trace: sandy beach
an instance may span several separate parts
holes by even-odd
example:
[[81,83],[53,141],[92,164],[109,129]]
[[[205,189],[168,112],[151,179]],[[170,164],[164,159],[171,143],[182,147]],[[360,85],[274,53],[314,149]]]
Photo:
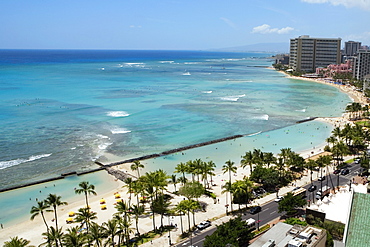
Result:
[[[224,174],[219,171],[214,178],[214,185],[211,190],[217,195],[218,201],[202,196],[199,201],[206,206],[206,212],[196,212],[196,224],[204,220],[212,219],[212,224],[215,225],[227,220],[232,216],[224,217],[226,212],[225,205],[229,204],[227,194],[221,194],[221,187],[228,179],[228,174]],[[94,221],[100,224],[110,219],[116,211],[114,207],[117,199],[129,200],[129,196],[127,188],[123,187],[124,183],[112,177],[116,182],[116,188],[106,193],[95,196],[89,196],[89,203],[93,211],[97,212],[98,219]],[[4,229],[0,229],[0,245],[14,236],[21,237],[30,240],[32,245],[39,245],[45,241],[41,235],[46,229],[41,217],[36,217],[33,221],[29,220],[9,227],[5,226]],[[83,195],[81,195],[81,200],[73,202],[65,206],[61,206],[58,211],[59,224],[64,230],[71,226],[75,226],[77,223],[67,224],[65,219],[69,218],[69,212],[76,212],[85,204]],[[308,80],[333,86],[338,88],[343,92],[347,94],[356,102],[364,104],[368,101],[363,96],[353,88],[348,86],[342,86],[326,82],[319,80],[296,77],[289,77],[295,79]],[[177,241],[181,232],[180,219],[178,216],[165,219],[165,224],[171,223],[178,226],[171,233],[172,244]],[[336,126],[342,126],[350,121],[344,113],[342,117],[330,118],[319,118],[314,121],[324,121]],[[152,230],[152,219],[148,214],[139,219],[139,231],[142,233]],[[324,144],[315,148],[301,152],[302,157],[306,158],[318,154],[323,151]],[[168,235],[153,240],[153,245],[148,243],[141,246],[163,246],[168,245]],[[239,180],[250,174],[249,168],[238,168],[237,173],[233,175],[232,180]],[[173,206],[185,198],[181,196],[176,196],[171,193],[174,189],[173,185],[169,185],[167,190],[173,197],[171,202]],[[116,167],[115,169],[130,173],[135,176],[136,174],[129,169],[130,163]],[[301,180],[297,182],[296,186],[302,186],[310,181],[307,173]],[[271,195],[268,197],[259,199],[254,202],[261,204],[274,199],[275,195]],[[53,225],[53,213],[45,213],[46,219],[49,225]],[[105,200],[106,210],[102,210],[100,202],[101,198]],[[289,187],[282,188],[280,193],[283,194],[293,189]],[[187,230],[187,217],[183,217],[183,222],[184,230]],[[155,219],[157,226],[160,225],[160,217],[158,214]],[[136,198],[132,195],[132,203],[136,203]],[[120,193],[120,198],[116,198],[115,193]],[[233,205],[234,210],[238,208],[238,205]],[[235,165],[240,166],[237,160]],[[135,225],[134,221],[132,221],[133,228]],[[146,208],[148,211],[148,204]]]

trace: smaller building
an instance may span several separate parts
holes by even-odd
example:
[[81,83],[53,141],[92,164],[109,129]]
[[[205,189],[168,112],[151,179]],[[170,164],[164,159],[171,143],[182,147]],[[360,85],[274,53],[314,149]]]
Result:
[[282,222],[279,222],[250,245],[250,247],[272,246],[279,247],[299,247],[303,246],[312,247],[325,247],[327,236],[326,231],[312,226],[306,226],[306,227],[298,225],[293,226]]
[[343,74],[348,73],[352,74],[352,60],[347,60],[345,63],[341,64],[331,64],[329,65],[325,68],[317,68],[316,70],[316,74],[320,75],[322,77],[332,77],[336,75],[337,74]]
[[275,64],[289,65],[289,54],[277,54],[275,57]]

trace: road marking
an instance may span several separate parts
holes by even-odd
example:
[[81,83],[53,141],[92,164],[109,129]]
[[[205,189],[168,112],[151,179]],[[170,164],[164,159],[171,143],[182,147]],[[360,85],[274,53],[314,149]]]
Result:
[[264,208],[266,209],[262,210],[262,212],[269,210],[269,208]]
[[274,211],[269,214],[273,214],[277,212],[278,211]]

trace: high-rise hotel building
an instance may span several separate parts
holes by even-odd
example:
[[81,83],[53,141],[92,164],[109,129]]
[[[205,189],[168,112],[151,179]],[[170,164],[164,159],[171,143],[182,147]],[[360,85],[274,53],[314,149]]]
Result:
[[339,64],[341,60],[341,55],[340,51],[341,43],[341,38],[312,38],[307,35],[305,35],[290,40],[290,48],[289,67],[296,71],[309,72],[313,72],[316,68],[321,67],[325,67],[331,64]]
[[366,76],[366,78],[368,78],[370,74],[370,50],[358,50],[357,56],[354,58],[354,62],[353,77],[354,77],[359,80],[364,80]]

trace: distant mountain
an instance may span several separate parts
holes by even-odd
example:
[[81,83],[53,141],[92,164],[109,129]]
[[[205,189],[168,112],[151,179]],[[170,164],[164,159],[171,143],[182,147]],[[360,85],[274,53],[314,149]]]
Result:
[[283,42],[281,43],[261,43],[248,45],[235,47],[224,48],[216,49],[212,49],[216,51],[233,52],[262,52],[283,53],[289,53],[289,43],[287,42]]

